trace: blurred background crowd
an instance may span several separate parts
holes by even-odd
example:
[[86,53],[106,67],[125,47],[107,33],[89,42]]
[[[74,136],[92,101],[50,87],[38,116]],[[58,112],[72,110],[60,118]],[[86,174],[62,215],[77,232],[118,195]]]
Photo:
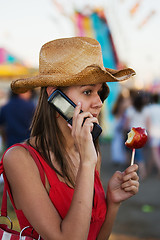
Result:
[[[109,163],[117,169],[122,170],[130,164],[131,155],[131,151],[125,147],[125,143],[128,133],[132,127],[142,127],[146,129],[148,134],[148,142],[144,148],[136,150],[135,160],[139,166],[140,181],[144,181],[151,176],[160,180],[160,65],[160,35],[158,31],[160,19],[160,2],[156,0],[82,0],[78,1],[74,0],[0,0],[0,19],[1,23],[0,34],[0,154],[2,154],[6,148],[17,142],[23,141],[29,137],[29,128],[31,121],[37,102],[37,97],[39,93],[39,89],[19,95],[13,94],[10,89],[10,84],[13,79],[21,78],[37,74],[39,51],[41,46],[46,42],[57,38],[75,36],[84,36],[96,38],[101,44],[103,56],[104,66],[108,68],[119,69],[126,67],[132,67],[137,73],[135,77],[127,82],[121,83],[109,83],[110,90],[110,94],[103,107],[100,122],[103,128],[103,132],[100,138],[100,143],[109,145],[108,151],[103,154]],[[149,152],[148,156],[144,153]]]
[[[144,149],[136,149],[135,161],[139,166],[139,175],[141,180],[144,180],[152,171],[156,169],[157,178],[158,176],[160,180],[160,95],[157,93],[151,93],[143,91],[130,90],[129,94],[128,96],[124,96],[122,91],[118,96],[113,106],[112,113],[114,117],[113,130],[113,135],[111,139],[111,155],[113,163],[114,164],[119,166],[119,168],[126,165],[129,165],[131,156],[131,150],[127,149],[125,145],[125,141],[127,140],[127,134],[132,127],[141,127],[147,129],[148,138],[148,142]],[[151,157],[145,160],[144,153],[143,153],[146,147],[150,149],[151,153]]]

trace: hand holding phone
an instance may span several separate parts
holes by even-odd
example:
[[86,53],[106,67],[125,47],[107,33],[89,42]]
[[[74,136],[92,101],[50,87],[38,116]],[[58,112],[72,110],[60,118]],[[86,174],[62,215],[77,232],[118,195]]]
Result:
[[[72,120],[74,112],[76,105],[73,101],[66,96],[62,91],[57,89],[52,93],[48,99],[48,101],[61,116],[71,125],[72,125]],[[93,138],[93,141],[95,141],[101,133],[102,132],[102,128],[96,123],[93,123],[94,125],[93,129],[91,133]],[[82,110],[81,111],[82,113]]]

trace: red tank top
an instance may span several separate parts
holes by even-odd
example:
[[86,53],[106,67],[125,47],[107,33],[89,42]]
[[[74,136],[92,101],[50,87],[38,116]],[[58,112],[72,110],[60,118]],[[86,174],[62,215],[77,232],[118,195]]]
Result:
[[[43,168],[49,182],[50,186],[49,196],[53,204],[57,210],[60,215],[62,219],[65,218],[66,215],[70,207],[70,206],[74,192],[74,189],[70,187],[66,184],[65,183],[60,181],[55,172],[45,161],[42,157],[33,147],[29,146],[30,149],[35,153],[39,160]],[[100,180],[98,171],[96,169],[95,173],[94,190],[94,197],[90,227],[89,234],[87,240],[96,240],[97,237],[100,229],[105,219],[107,209],[106,205],[105,194]],[[4,174],[4,179],[7,184],[8,191],[14,208],[18,219],[19,220],[20,228],[22,229],[27,226],[31,226],[31,225],[26,218],[21,210],[17,210],[14,203],[9,187],[9,186],[6,178]],[[16,144],[13,146],[21,146],[25,148],[26,144]],[[30,234],[30,230],[26,230],[27,234]],[[34,233],[34,237],[38,238],[38,235]],[[3,158],[4,156],[3,154],[2,161],[3,163]]]

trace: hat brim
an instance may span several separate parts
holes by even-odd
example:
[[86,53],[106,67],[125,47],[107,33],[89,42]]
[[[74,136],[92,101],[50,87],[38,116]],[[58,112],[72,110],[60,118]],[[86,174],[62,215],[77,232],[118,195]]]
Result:
[[11,86],[12,91],[15,93],[23,93],[34,88],[41,87],[53,86],[55,87],[79,85],[85,85],[101,83],[106,82],[118,82],[123,81],[128,79],[136,74],[134,70],[130,68],[119,70],[110,69],[106,68],[102,69],[98,66],[97,65],[93,65],[85,68],[85,69],[78,73],[73,75],[58,74],[50,75],[39,75],[32,77],[24,79],[20,79],[12,81]]

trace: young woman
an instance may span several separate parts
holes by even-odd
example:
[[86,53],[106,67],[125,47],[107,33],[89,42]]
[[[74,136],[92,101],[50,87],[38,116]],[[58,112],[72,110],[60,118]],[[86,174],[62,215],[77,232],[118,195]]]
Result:
[[[106,197],[100,181],[100,168],[101,162],[98,144],[98,140],[94,141],[92,137],[93,123],[98,123],[98,119],[103,103],[109,92],[108,85],[104,82],[124,80],[135,74],[132,69],[126,69],[119,71],[104,68],[102,60],[102,55],[99,43],[94,39],[82,37],[76,37],[74,38],[60,39],[49,42],[42,47],[40,54],[40,60],[39,75],[28,79],[23,79],[17,80],[12,83],[12,90],[15,92],[23,92],[36,87],[41,87],[41,91],[38,105],[33,120],[31,128],[31,138],[25,143],[12,146],[3,156],[3,163],[5,174],[5,180],[8,184],[8,189],[20,223],[21,228],[29,225],[33,227],[34,231],[33,235],[37,239],[39,234],[42,239],[53,240],[71,239],[78,240],[86,239],[95,240],[93,239],[103,240],[109,238],[114,221],[121,202],[136,194],[139,186],[137,172],[137,165],[130,166],[123,172],[116,172],[109,182]],[[66,94],[76,105],[72,122],[72,126],[68,124],[66,120],[56,112],[48,102],[48,98],[52,93],[57,88]],[[36,154],[43,168],[45,176],[45,184],[43,185],[38,168],[28,150],[23,147],[27,145]],[[28,229],[27,234],[31,234]]]

